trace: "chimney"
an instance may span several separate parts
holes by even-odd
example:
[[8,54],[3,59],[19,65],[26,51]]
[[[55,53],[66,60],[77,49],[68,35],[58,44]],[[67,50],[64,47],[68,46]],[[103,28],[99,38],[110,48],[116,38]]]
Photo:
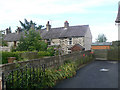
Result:
[[48,32],[51,28],[51,25],[49,24],[49,20],[46,25],[46,29]]
[[64,24],[64,28],[68,28],[69,26],[69,25],[68,21],[65,21]]
[[18,27],[17,29],[17,33],[18,35],[21,31],[22,33],[22,31],[21,27]]
[[10,28],[7,28],[6,31],[6,35],[10,33],[11,33],[11,32]]

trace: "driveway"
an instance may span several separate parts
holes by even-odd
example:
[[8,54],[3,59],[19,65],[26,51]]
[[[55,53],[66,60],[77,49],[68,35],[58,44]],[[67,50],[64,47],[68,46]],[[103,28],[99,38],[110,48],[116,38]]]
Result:
[[58,83],[55,87],[56,88],[118,88],[118,62],[116,61],[94,61],[92,62],[79,70],[77,72],[76,76],[75,76],[72,78],[64,80]]

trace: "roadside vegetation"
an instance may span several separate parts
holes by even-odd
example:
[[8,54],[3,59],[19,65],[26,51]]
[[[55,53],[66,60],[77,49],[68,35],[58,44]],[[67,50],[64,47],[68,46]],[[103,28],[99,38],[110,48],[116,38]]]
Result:
[[[78,60],[73,61],[69,60],[65,61],[64,64],[61,65],[57,67],[51,68],[36,68],[38,67],[31,68],[26,68],[26,67],[25,65],[25,71],[24,69],[20,69],[21,72],[17,71],[14,71],[12,75],[11,73],[8,77],[9,77],[9,82],[7,84],[9,88],[29,88],[27,89],[36,88],[42,88],[40,89],[47,88],[51,88],[55,86],[58,82],[62,80],[71,78],[76,75],[76,71],[78,70],[80,66],[89,62],[93,60],[93,54],[92,54],[88,57],[87,55],[83,54],[83,58],[82,58]],[[13,82],[11,76],[14,75],[14,77]],[[27,73],[26,70],[26,69],[27,69]]]
[[110,50],[108,50],[108,57],[107,55],[109,61],[110,60],[120,60],[120,41],[114,41],[113,40],[112,45]]

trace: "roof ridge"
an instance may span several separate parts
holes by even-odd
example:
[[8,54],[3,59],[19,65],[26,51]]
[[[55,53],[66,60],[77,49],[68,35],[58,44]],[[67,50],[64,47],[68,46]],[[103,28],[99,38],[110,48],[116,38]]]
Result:
[[[90,26],[87,24],[85,25],[80,25],[68,26],[71,27],[82,26]],[[56,29],[63,28],[65,27],[55,27],[53,28],[50,29]],[[46,29],[46,28],[45,27],[45,29]],[[43,30],[43,29],[42,28],[42,30]]]

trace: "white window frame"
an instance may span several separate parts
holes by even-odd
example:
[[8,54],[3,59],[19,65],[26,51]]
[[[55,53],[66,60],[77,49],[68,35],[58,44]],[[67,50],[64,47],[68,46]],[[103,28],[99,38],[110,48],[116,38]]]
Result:
[[[72,38],[68,38],[68,45],[71,45],[73,44],[73,39]],[[71,40],[70,41],[70,39],[71,39]],[[71,41],[71,44],[70,43]]]

